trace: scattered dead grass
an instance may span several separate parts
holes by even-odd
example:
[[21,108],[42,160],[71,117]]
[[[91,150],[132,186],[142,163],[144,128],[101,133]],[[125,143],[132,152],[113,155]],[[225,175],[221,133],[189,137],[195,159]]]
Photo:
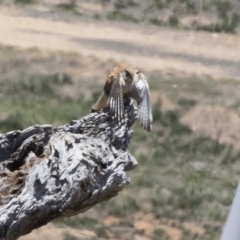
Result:
[[202,227],[194,223],[189,222],[185,222],[184,224],[183,222],[183,227],[187,230],[191,231],[191,232],[196,234],[201,235],[205,234],[206,230]]

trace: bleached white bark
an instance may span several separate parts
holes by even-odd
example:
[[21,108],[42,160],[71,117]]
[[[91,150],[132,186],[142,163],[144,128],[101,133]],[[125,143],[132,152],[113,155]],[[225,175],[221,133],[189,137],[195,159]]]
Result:
[[85,211],[102,201],[112,198],[128,184],[130,180],[126,175],[125,171],[133,169],[137,164],[135,158],[128,153],[127,149],[132,133],[130,129],[136,117],[136,113],[133,105],[128,103],[125,107],[125,116],[120,127],[113,122],[108,109],[99,113],[92,113],[85,117],[58,128],[54,128],[50,125],[36,126],[31,127],[22,131],[14,131],[0,136],[0,239],[14,240],[38,227],[44,225],[55,218],[66,216],[71,216]]

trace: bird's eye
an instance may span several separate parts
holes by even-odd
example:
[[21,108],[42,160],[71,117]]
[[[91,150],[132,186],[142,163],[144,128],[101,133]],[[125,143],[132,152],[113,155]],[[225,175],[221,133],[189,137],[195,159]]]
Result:
[[136,70],[135,73],[138,74],[140,73],[139,70]]
[[126,75],[127,78],[131,78],[133,76],[129,73],[131,72],[129,72],[126,70],[125,69]]

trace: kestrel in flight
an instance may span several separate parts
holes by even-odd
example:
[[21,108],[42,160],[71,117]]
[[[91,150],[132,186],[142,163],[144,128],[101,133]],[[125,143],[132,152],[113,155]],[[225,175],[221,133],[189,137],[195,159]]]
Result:
[[122,63],[113,68],[109,73],[105,84],[103,93],[95,104],[92,108],[93,111],[98,111],[105,107],[105,106],[109,104],[111,110],[119,121],[123,118],[124,110],[124,98],[133,98],[137,102],[138,106],[138,118],[143,128],[147,131],[151,131],[152,127],[152,116],[150,96],[149,88],[147,80],[144,74],[135,69],[130,65]]

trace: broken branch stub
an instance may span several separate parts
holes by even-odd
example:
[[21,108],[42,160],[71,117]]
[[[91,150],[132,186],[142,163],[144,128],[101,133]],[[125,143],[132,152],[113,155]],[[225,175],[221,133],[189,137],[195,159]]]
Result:
[[130,179],[126,176],[125,171],[130,170],[136,167],[137,161],[127,150],[131,138],[132,132],[130,128],[134,122],[136,117],[136,110],[133,104],[130,103],[125,106],[125,116],[120,125],[115,124],[110,115],[109,109],[96,113],[92,113],[78,120],[73,121],[66,125],[56,128],[49,125],[32,126],[22,131],[14,131],[0,136],[0,239],[14,240],[20,237],[58,217],[71,216],[86,211],[98,203],[113,197],[129,183]]

